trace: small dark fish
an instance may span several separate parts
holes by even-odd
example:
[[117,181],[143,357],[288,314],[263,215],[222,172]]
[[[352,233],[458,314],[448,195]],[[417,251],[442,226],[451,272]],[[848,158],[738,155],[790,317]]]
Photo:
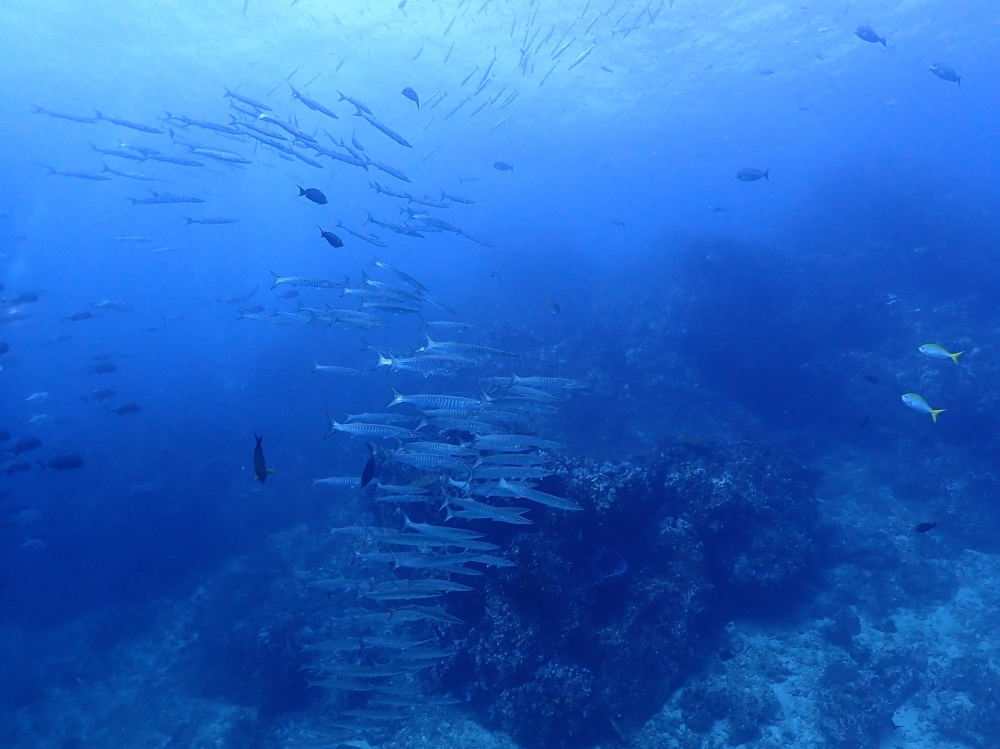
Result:
[[278,296],[283,299],[288,300],[299,296],[299,292],[293,289],[288,289]]
[[38,438],[32,437],[17,439],[7,451],[17,455],[37,449],[42,446],[42,442]]
[[80,321],[93,318],[93,313],[89,310],[84,310],[72,314],[63,318],[63,321]]
[[871,43],[880,43],[886,48],[886,38],[877,34],[870,25],[866,24],[857,28],[855,32],[856,36],[865,41]]
[[370,456],[363,469],[360,483],[360,487],[363,488],[369,484],[375,476],[377,465],[376,453],[371,444],[369,444]]
[[400,1],[397,7],[401,10],[405,7],[407,0],[400,0]]
[[0,341],[0,355],[7,353],[10,349],[9,345],[5,342]]
[[609,221],[612,225],[620,227],[624,227],[625,225],[624,221],[623,221],[619,219],[610,219]]
[[724,212],[726,210],[726,206],[708,206],[708,210],[714,213]]
[[90,368],[90,371],[95,374],[106,374],[115,372],[117,369],[116,365],[109,362],[101,362]]
[[867,425],[868,422],[869,424],[870,416],[868,415],[864,415],[860,420],[858,424],[858,428],[862,428]]
[[268,471],[267,472],[264,454],[262,448],[262,436],[257,436],[255,432],[256,445],[254,450],[253,459],[255,475],[255,479],[263,484],[266,480]]
[[38,293],[28,292],[19,295],[10,300],[6,300],[8,305],[15,305],[29,303],[33,303],[39,301],[39,297]]
[[502,161],[496,161],[493,165],[496,170],[503,171],[513,171],[514,166]]
[[863,377],[865,380],[871,384],[876,384],[880,382],[879,378],[873,375],[869,374],[864,374]]
[[352,136],[351,140],[354,147],[359,151],[363,152],[364,148],[356,138],[355,134],[352,130]]
[[11,475],[18,472],[27,471],[31,469],[31,463],[23,460],[17,460],[15,461],[11,461],[0,467],[0,471],[8,475]]
[[609,73],[613,73],[613,70],[606,66],[602,65],[600,67],[601,71],[602,70]]
[[50,467],[58,471],[69,470],[79,468],[84,465],[82,458],[78,455],[74,454],[56,454],[47,464],[41,461],[37,461],[41,467],[40,470],[44,470],[45,467]]
[[767,68],[763,68],[758,71],[760,75],[769,76],[769,75],[773,75],[775,71],[771,69]]
[[[116,391],[109,389],[99,389],[93,391],[89,399],[89,400],[97,402],[102,402],[114,396]],[[84,402],[88,401],[88,397],[81,396]]]
[[418,94],[410,87],[406,87],[401,92],[405,97],[417,104],[418,109],[420,108],[420,104]]
[[930,66],[930,71],[943,80],[950,82],[957,82],[961,87],[961,76],[957,75],[956,71],[949,66],[941,63],[935,63]]
[[5,442],[11,439],[11,434],[9,430],[0,428],[0,442]]
[[740,181],[749,182],[757,181],[763,178],[769,181],[769,168],[764,170],[763,172],[754,168],[741,168],[735,173],[735,177]]
[[321,230],[321,235],[332,247],[337,248],[343,247],[343,242],[335,233],[323,230],[322,227],[317,227]]
[[141,409],[139,405],[132,402],[127,402],[106,410],[120,415],[124,415],[139,412]]
[[253,305],[246,308],[243,311],[250,314],[257,314],[265,311],[266,309],[264,305],[258,305]]
[[315,188],[311,188],[305,189],[300,186],[297,186],[299,190],[299,197],[304,196],[310,201],[320,205],[324,205],[328,202],[326,197],[323,192]]
[[937,522],[923,522],[914,527],[914,533],[925,533],[931,530],[937,526]]

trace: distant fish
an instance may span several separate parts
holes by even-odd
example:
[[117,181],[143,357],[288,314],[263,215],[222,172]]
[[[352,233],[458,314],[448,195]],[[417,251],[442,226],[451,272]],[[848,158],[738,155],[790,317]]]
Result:
[[956,71],[949,66],[941,63],[935,63],[930,66],[930,71],[943,80],[950,82],[957,82],[961,87],[961,76],[957,75]]
[[625,227],[625,222],[619,219],[609,219],[609,223],[610,223],[615,226],[621,227]]
[[514,166],[503,161],[496,161],[493,165],[494,169],[501,171],[513,171]]
[[16,455],[20,455],[26,452],[32,451],[41,447],[43,443],[37,438],[31,437],[17,439],[6,451]]
[[420,104],[418,94],[410,87],[406,87],[401,92],[404,96],[415,103],[419,110]]
[[294,289],[288,289],[277,297],[287,300],[289,300],[299,296],[299,292]]
[[230,218],[217,218],[207,217],[193,218],[185,216],[185,225],[199,224],[206,225],[219,225],[237,223],[240,219]]
[[128,402],[119,404],[112,408],[105,409],[120,416],[140,412],[141,410],[140,406],[133,402]]
[[322,227],[318,227],[321,232],[321,237],[325,239],[332,247],[337,248],[343,247],[343,242],[334,232],[324,231]]
[[368,113],[358,110],[354,114],[365,119],[377,129],[401,145],[409,148],[413,147],[403,137]]
[[46,167],[50,176],[55,175],[95,181],[108,181],[112,178],[103,173],[82,172],[78,171],[56,169],[51,167]]
[[260,111],[274,111],[269,106],[248,97],[230,91],[224,87],[225,92],[224,97],[225,98],[235,99]]
[[726,210],[726,206],[721,206],[709,205],[708,210],[714,213],[724,212]]
[[373,445],[369,442],[370,455],[363,469],[361,477],[360,486],[362,488],[366,487],[371,482],[375,475],[377,467],[377,463],[376,452]]
[[47,463],[37,460],[42,470],[47,467],[51,467],[57,471],[70,470],[82,467],[84,464],[82,459],[79,455],[73,454],[57,454]]
[[259,481],[263,484],[266,480],[268,472],[266,466],[265,457],[262,448],[262,436],[258,436],[254,433],[256,444],[253,456],[253,460],[255,475],[255,480]]
[[116,117],[103,115],[101,112],[95,109],[96,119],[106,121],[120,126],[139,131],[154,134],[162,134],[165,132],[161,129],[136,122]]
[[118,170],[110,167],[105,163],[103,166],[102,173],[109,173],[117,176],[144,181],[157,181],[157,178],[143,174]]
[[746,182],[752,182],[760,180],[762,178],[769,181],[769,168],[763,171],[753,168],[740,168],[735,174],[735,176],[738,180]]
[[958,366],[958,356],[965,352],[963,350],[952,354],[938,344],[924,344],[919,347],[919,351],[926,356],[936,359],[950,359]]
[[600,68],[602,70],[609,73],[613,73],[614,71],[608,67],[604,65],[601,65]]
[[109,362],[100,362],[90,368],[90,372],[96,374],[108,374],[117,371],[117,366]]
[[161,194],[151,190],[151,197],[138,199],[128,198],[131,202],[133,206],[141,204],[146,205],[168,204],[179,203],[205,203],[203,199],[187,196],[164,193]]
[[82,116],[57,112],[40,107],[32,104],[34,113],[39,114],[44,114],[54,118],[57,118],[85,124],[94,124],[98,122],[98,118],[94,117],[89,118]]
[[5,343],[7,342],[0,341],[0,355],[7,353],[10,349],[9,344]]
[[324,205],[328,202],[326,197],[323,192],[316,188],[302,188],[301,186],[297,186],[299,190],[299,196],[305,196],[310,201],[320,205]]
[[337,93],[340,97],[340,101],[347,101],[358,109],[370,115],[373,114],[369,108],[357,100],[349,96],[345,95],[338,91]]
[[375,235],[351,229],[338,220],[337,224],[338,228],[341,228],[356,237],[376,246],[384,247],[387,246],[380,238]]
[[869,374],[864,374],[863,377],[865,380],[871,384],[878,384],[880,380],[876,376]]
[[932,415],[932,420],[936,423],[938,414],[942,413],[946,409],[933,409],[924,398],[917,394],[913,393],[908,393],[901,396],[905,405],[921,413]]
[[90,319],[94,317],[93,313],[89,310],[83,310],[78,312],[74,313],[63,318],[63,321],[80,321]]
[[937,526],[937,522],[924,522],[919,524],[914,528],[914,532],[919,534],[928,532]]
[[364,148],[361,143],[357,140],[356,135],[356,131],[352,131],[352,135],[351,140],[353,146],[360,152],[364,152]]
[[886,48],[886,38],[877,34],[870,25],[866,24],[857,28],[855,32],[856,36],[865,41],[871,43],[880,43]]
[[557,303],[551,299],[549,299],[546,304],[552,308],[553,313],[561,313],[561,306]]
[[775,71],[772,69],[766,68],[762,68],[757,72],[761,75],[766,76],[773,75]]
[[339,119],[337,115],[326,107],[307,96],[301,93],[292,86],[289,85],[292,91],[292,96],[300,101],[308,108],[335,119]]
[[12,460],[0,466],[0,471],[8,475],[11,475],[16,473],[30,470],[32,466],[28,461],[22,460]]

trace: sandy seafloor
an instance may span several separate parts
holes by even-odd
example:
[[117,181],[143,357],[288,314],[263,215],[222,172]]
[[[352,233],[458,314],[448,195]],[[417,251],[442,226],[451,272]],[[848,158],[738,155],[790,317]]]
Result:
[[[628,749],[744,746],[755,749],[811,749],[830,746],[831,721],[841,721],[846,731],[867,707],[893,691],[900,703],[882,737],[883,749],[949,749],[988,747],[996,737],[982,733],[1000,719],[989,707],[1000,695],[1000,557],[952,547],[943,533],[917,534],[897,514],[909,514],[905,502],[874,481],[863,465],[843,456],[829,466],[819,493],[826,521],[842,528],[859,562],[832,567],[820,589],[791,620],[780,623],[731,623],[723,656],[705,660],[701,674],[679,690],[643,728],[622,741]],[[98,645],[103,624],[99,615],[52,634],[24,668],[44,682],[31,705],[3,717],[2,744],[10,748],[85,747],[148,749],[164,747],[295,746],[282,738],[296,720],[286,713],[261,732],[256,708],[194,696],[200,685],[190,677],[185,652],[199,639],[197,609],[220,588],[217,580],[194,588],[187,601],[149,601],[136,635],[103,651]],[[389,749],[514,749],[516,741],[481,726],[460,707],[429,707],[382,745]],[[265,555],[284,559],[294,566],[302,528],[274,536]],[[217,573],[221,580],[242,575],[241,562]],[[294,599],[297,583],[276,581]]]

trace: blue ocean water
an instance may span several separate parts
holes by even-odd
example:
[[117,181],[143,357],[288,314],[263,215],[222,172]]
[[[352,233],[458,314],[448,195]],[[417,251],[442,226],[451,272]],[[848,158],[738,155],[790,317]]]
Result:
[[8,0],[0,6],[0,161],[0,437],[0,738],[9,747],[265,747],[466,745],[544,747],[997,747],[997,533],[997,262],[995,9],[986,3],[776,3],[602,0],[166,0],[125,4]]

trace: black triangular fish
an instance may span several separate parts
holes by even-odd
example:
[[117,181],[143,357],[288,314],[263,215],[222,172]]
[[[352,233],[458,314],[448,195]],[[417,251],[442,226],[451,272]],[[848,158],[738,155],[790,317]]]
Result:
[[256,444],[253,457],[255,476],[255,480],[259,481],[263,484],[265,482],[268,473],[262,448],[262,436],[258,436],[254,433]]

